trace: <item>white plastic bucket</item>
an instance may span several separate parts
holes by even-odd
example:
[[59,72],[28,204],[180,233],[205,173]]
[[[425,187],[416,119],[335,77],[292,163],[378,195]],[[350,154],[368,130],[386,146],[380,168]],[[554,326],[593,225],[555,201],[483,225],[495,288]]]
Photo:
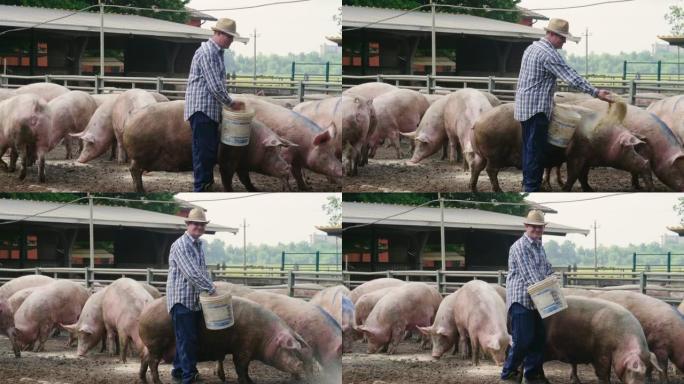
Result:
[[222,115],[221,138],[221,142],[227,145],[234,146],[247,146],[249,143],[251,128],[251,122],[255,114],[253,110],[236,111],[224,107]]
[[533,301],[535,306],[540,314],[542,319],[550,316],[567,308],[567,303],[556,278],[552,276],[548,278],[530,286],[527,290]]
[[214,330],[224,329],[232,326],[234,322],[232,303],[232,296],[229,294],[218,294],[215,296],[211,296],[206,293],[202,293],[200,296],[200,304],[202,308],[204,318],[207,329]]
[[553,145],[565,148],[567,147],[575,131],[581,120],[582,116],[571,107],[560,104],[556,104],[553,110],[548,132],[548,142]]

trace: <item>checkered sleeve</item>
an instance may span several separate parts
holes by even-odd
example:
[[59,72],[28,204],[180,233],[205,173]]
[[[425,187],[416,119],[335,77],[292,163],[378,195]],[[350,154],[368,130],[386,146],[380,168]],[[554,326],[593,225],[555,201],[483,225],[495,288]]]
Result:
[[569,66],[558,52],[554,51],[548,55],[545,65],[548,70],[556,76],[560,78],[572,86],[582,91],[582,92],[590,94],[595,97],[598,93],[598,89],[593,86],[585,79],[577,73],[574,69]]
[[212,282],[200,268],[199,264],[191,257],[197,252],[191,248],[194,246],[189,242],[182,242],[178,248],[177,246],[177,252],[173,255],[179,270],[184,277],[193,285],[199,289],[204,291],[208,291],[211,295],[215,290]]
[[209,52],[207,52],[199,57],[199,63],[200,69],[206,81],[207,88],[212,95],[223,104],[229,105],[232,101],[226,89],[221,69],[223,65],[218,56]]

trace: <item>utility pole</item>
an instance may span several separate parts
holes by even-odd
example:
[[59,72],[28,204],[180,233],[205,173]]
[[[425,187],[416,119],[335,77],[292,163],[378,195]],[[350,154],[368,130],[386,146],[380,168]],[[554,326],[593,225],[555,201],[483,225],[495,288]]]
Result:
[[[89,226],[89,255],[90,263],[89,263],[91,270],[94,268],[94,240],[93,217],[93,200],[92,195],[88,192],[89,210],[90,215]],[[87,286],[89,284],[86,280]]]
[[[431,39],[431,62],[432,70],[431,72],[433,77],[436,76],[436,44],[435,21],[435,6],[432,0],[430,0],[432,18]],[[428,88],[428,93],[431,93],[429,89]]]
[[441,249],[441,270],[446,272],[446,265],[445,248],[444,217],[444,200],[441,196],[441,193],[438,193],[438,197],[440,204],[441,219],[440,226]]
[[594,231],[594,257],[595,261],[594,270],[596,272],[598,268],[597,257],[597,229],[599,228],[597,225],[596,220],[594,220],[594,224],[593,224],[592,228]]
[[585,37],[585,78],[588,77],[588,44],[590,33],[589,35],[588,28],[585,29],[585,34],[583,35],[581,35]]
[[104,75],[104,5],[103,0],[98,0],[100,11],[100,76],[103,77]]
[[242,224],[243,232],[243,270],[246,270],[246,229],[247,227],[246,222],[246,218],[243,218],[243,226]]
[[257,35],[256,29],[255,27],[254,32],[254,33],[249,36],[253,37],[254,44],[253,63],[253,80],[256,85],[257,69],[256,70],[257,63],[257,37],[261,35]]

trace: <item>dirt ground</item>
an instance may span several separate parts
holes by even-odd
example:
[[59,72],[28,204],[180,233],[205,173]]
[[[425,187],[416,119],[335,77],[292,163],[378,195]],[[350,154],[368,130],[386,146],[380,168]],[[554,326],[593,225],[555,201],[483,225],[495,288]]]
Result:
[[[378,354],[366,355],[366,345],[359,341],[354,344],[352,353],[343,355],[343,384],[487,384],[499,384],[499,379],[501,367],[494,364],[491,359],[481,360],[477,367],[469,360],[463,360],[457,355],[445,354],[438,360],[431,359],[430,351],[420,349],[420,344],[414,341],[405,341],[400,344],[396,355]],[[554,384],[571,384],[570,377],[570,365],[558,362],[547,362],[544,366],[545,373],[550,382]],[[579,365],[578,370],[578,375],[583,384],[597,384],[598,381],[590,365]],[[683,384],[684,380],[682,376],[670,377],[670,384]],[[613,376],[611,383],[619,383],[617,377]]]
[[[69,348],[65,347],[67,336],[62,336],[48,340],[46,344],[46,351],[37,353],[31,352],[22,352],[22,357],[15,358],[8,338],[0,337],[0,383],[53,384],[126,384],[139,383],[138,374],[140,363],[137,357],[129,357],[126,364],[121,363],[118,357],[111,357],[104,353],[100,353],[93,348],[86,357],[81,358],[77,356],[75,347]],[[258,361],[250,363],[250,377],[258,384],[295,384],[288,374],[279,371]],[[198,363],[198,369],[204,382],[210,384],[222,383],[214,373],[215,363],[211,362]],[[224,362],[227,383],[237,383],[237,378],[231,359],[229,355]],[[159,366],[160,378],[163,383],[171,383],[170,371],[171,364],[162,364]],[[148,372],[148,383],[152,382],[150,373]]]
[[[359,168],[358,176],[352,177],[345,177],[343,183],[343,192],[469,192],[470,172],[464,172],[461,164],[451,164],[446,160],[441,160],[441,150],[437,153],[415,165],[407,164],[411,154],[408,140],[402,139],[402,159],[396,159],[396,151],[385,144],[384,148],[379,148],[374,159],[369,159],[369,164]],[[630,173],[611,168],[601,167],[592,169],[589,174],[589,183],[596,192],[632,192]],[[522,171],[514,168],[507,168],[499,172],[498,178],[502,190],[506,192],[521,192]],[[492,188],[487,173],[483,170],[479,177],[477,186],[479,192],[491,192]],[[666,192],[671,190],[654,177],[654,191]],[[555,176],[551,176],[552,191],[562,191],[561,187],[555,182]],[[582,192],[579,182],[576,182],[572,190]],[[562,173],[564,180],[567,174],[564,165]]]
[[[38,180],[38,171],[37,166],[33,166],[28,169],[26,179],[21,182],[18,178],[18,170],[13,174],[0,169],[0,191],[15,192],[135,192],[133,182],[129,171],[128,164],[119,164],[115,161],[109,161],[109,152],[85,164],[76,163],[75,160],[65,160],[65,149],[61,143],[47,155],[45,168],[46,172],[46,182],[41,184]],[[193,180],[192,172],[152,172],[143,175],[143,185],[146,192],[191,192]],[[329,183],[325,176],[304,170],[305,178],[314,191],[340,191],[342,186]],[[282,183],[277,178],[251,173],[251,179],[254,185],[262,191],[275,192],[282,192]],[[242,192],[246,190],[235,174],[232,185],[235,192]],[[215,184],[214,191],[223,191],[217,166],[214,175]],[[290,178],[289,184],[295,192],[297,188],[294,178]],[[8,164],[10,158],[7,154],[3,159]]]

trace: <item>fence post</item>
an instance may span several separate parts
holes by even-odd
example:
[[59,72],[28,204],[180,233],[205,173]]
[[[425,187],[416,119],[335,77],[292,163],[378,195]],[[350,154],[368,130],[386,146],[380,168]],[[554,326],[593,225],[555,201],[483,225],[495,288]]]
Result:
[[646,278],[645,272],[641,272],[640,275],[640,292],[643,294],[645,294],[646,290],[647,276]]
[[36,275],[40,275],[40,268],[38,267],[35,268],[35,273]]
[[284,271],[285,269],[285,251],[282,251],[281,260],[281,271]]
[[442,283],[442,279],[443,281],[441,270],[436,270],[436,281],[438,293],[439,292],[444,294],[445,288]]
[[501,270],[498,271],[497,279],[497,283],[499,286],[503,286],[503,271]]
[[45,76],[45,81],[46,83],[50,83],[50,76],[51,75],[47,74]]
[[330,63],[328,60],[325,64],[325,81],[326,83],[329,82],[330,67]]
[[294,295],[294,271],[289,271],[288,278],[288,296],[293,297]]
[[629,104],[633,105],[635,104],[636,90],[636,84],[635,80],[630,80],[629,93]]
[[318,272],[320,271],[319,267],[320,263],[320,251],[316,251],[315,258],[316,268],[316,272]]
[[387,270],[386,273],[386,277],[388,278],[392,278],[392,272],[391,270]]
[[632,268],[632,272],[636,272],[636,267],[637,253],[635,252],[633,253]]
[[86,288],[90,288],[91,285],[92,271],[90,268],[91,267],[86,267],[85,270],[85,280]]
[[291,67],[291,81],[294,81],[295,79],[295,61],[293,61]]
[[161,77],[157,77],[156,84],[157,92],[161,94],[163,90],[163,81]]
[[153,274],[151,268],[147,268],[146,278],[147,284],[152,285],[153,278]]
[[626,59],[623,63],[623,72],[622,79],[625,80],[626,80],[627,70],[627,63]]
[[95,81],[94,88],[94,92],[95,94],[99,94],[102,93],[101,90],[100,76],[98,75],[94,75]]
[[566,287],[567,285],[568,278],[566,273],[564,272],[566,271],[561,271],[561,285],[562,287]]
[[[671,272],[671,251],[668,251],[667,256],[667,271],[668,273]],[[669,275],[668,278],[669,280]]]
[[493,94],[494,89],[495,85],[495,81],[493,77],[491,76],[489,76],[488,79],[488,92],[492,94]]
[[657,81],[660,81],[661,79],[662,61],[660,60],[658,60],[657,65]]
[[434,94],[434,90],[433,88],[434,84],[434,80],[431,75],[427,75],[426,85],[427,85],[428,94]]
[[303,81],[299,81],[298,86],[298,97],[300,102],[304,102],[305,86]]

